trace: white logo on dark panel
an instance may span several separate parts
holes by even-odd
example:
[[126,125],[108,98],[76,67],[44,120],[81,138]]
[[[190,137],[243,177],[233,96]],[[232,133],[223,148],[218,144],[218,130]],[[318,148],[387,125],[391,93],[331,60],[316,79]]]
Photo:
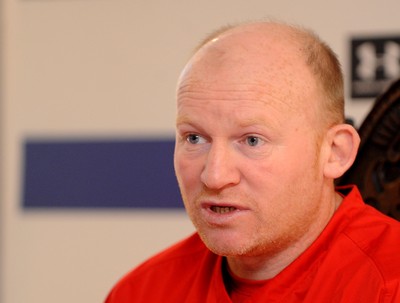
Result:
[[381,54],[378,53],[375,44],[370,42],[366,42],[358,46],[356,53],[357,58],[359,62],[355,70],[358,77],[363,80],[374,80],[376,77],[376,73],[379,68],[382,68],[385,78],[391,79],[396,78],[400,76],[400,44],[390,41],[384,43],[384,52]]

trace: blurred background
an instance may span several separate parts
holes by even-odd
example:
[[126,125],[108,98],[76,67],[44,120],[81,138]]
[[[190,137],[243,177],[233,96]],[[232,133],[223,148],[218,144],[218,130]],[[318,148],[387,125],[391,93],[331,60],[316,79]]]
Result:
[[[174,94],[176,79],[194,47],[207,33],[224,24],[255,19],[274,18],[312,28],[333,48],[342,62],[345,75],[347,116],[358,126],[370,109],[376,96],[391,81],[400,75],[400,23],[399,18],[400,4],[399,0],[343,1],[235,0],[171,1],[139,0],[0,0],[0,186],[0,303],[102,302],[110,289],[121,276],[154,253],[188,235],[194,230],[183,209],[155,204],[149,208],[144,205],[125,204],[110,200],[101,205],[96,204],[96,193],[84,199],[78,192],[79,203],[56,203],[64,197],[46,196],[47,202],[40,205],[46,193],[31,194],[27,203],[26,191],[49,182],[48,192],[56,195],[64,184],[53,184],[50,172],[36,170],[37,157],[28,158],[27,143],[46,142],[53,146],[63,142],[89,142],[100,141],[107,144],[115,140],[121,143],[144,139],[149,142],[166,140],[172,142],[174,134]],[[173,176],[168,162],[157,174]],[[79,188],[91,188],[94,193],[103,186],[95,182]],[[57,165],[48,169],[57,177]],[[132,174],[132,184],[141,176]],[[52,149],[51,155],[58,157],[59,153]],[[64,162],[57,157],[56,162],[62,166]],[[49,158],[43,153],[44,162]]]

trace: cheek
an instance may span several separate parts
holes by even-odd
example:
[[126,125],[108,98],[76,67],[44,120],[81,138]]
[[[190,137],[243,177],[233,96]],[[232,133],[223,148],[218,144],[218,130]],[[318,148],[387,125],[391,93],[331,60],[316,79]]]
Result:
[[317,173],[316,168],[317,163],[316,150],[311,144],[305,145],[298,144],[296,148],[282,147],[276,150],[272,157],[261,166],[259,165],[251,177],[252,179],[253,186],[261,186],[260,190],[273,199],[284,196],[295,196],[299,194],[293,191],[300,189],[301,187],[302,191],[304,187],[311,186],[315,179]]
[[177,150],[174,157],[174,163],[175,171],[179,186],[183,195],[187,196],[187,194],[191,194],[194,187],[195,187],[200,183],[201,165],[200,161],[192,159],[187,159],[187,157],[183,157]]
[[318,154],[317,149],[316,142],[309,140],[305,141],[305,140],[298,139],[290,145],[292,146],[286,149],[285,154],[279,162],[286,171],[298,175],[304,175],[310,172],[314,168],[317,163]]

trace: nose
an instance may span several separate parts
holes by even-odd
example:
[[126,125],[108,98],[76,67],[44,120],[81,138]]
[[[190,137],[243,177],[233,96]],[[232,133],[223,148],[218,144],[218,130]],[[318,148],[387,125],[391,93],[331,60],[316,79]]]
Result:
[[217,190],[223,189],[223,188],[237,184],[240,182],[240,173],[238,169],[238,159],[236,158],[235,151],[228,144],[222,143],[213,142],[206,157],[206,161],[201,174],[201,181],[207,188]]

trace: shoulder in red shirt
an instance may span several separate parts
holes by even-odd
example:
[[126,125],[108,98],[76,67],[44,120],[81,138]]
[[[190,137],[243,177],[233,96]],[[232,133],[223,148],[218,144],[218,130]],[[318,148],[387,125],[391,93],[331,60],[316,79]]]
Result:
[[[302,255],[275,277],[269,280],[257,292],[249,302],[297,302],[302,303],[329,302],[352,303],[356,302],[371,303],[391,303],[400,302],[400,223],[385,216],[371,207],[364,204],[356,187],[343,187],[339,189],[345,196],[341,205],[325,229],[318,238]],[[198,236],[195,234],[148,260],[121,279],[109,294],[106,303],[148,302],[200,302],[223,303],[231,301],[224,285],[222,270],[223,258],[214,254],[208,250]]]

